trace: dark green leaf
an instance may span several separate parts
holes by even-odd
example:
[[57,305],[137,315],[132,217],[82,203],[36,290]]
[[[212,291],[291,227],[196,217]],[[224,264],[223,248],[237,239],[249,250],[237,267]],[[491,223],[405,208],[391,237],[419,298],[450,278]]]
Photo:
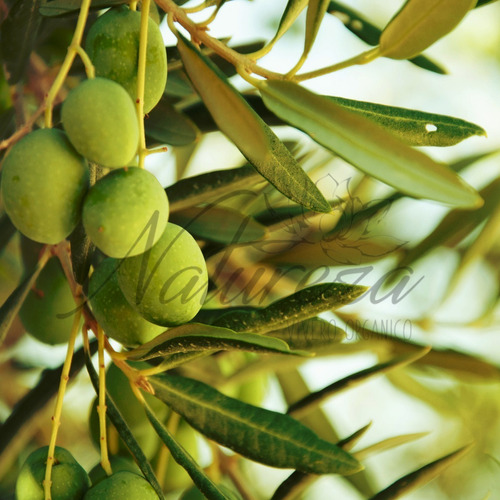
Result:
[[364,426],[345,438],[337,442],[337,446],[341,447],[347,451],[351,450],[364,435],[368,431],[372,424],[372,422]]
[[280,339],[248,333],[244,334],[234,332],[229,329],[194,323],[190,323],[169,329],[152,340],[127,353],[128,359],[137,360],[145,360],[157,357],[162,357],[170,354],[201,351],[230,350],[242,350],[252,352],[299,354],[290,350],[288,345]]
[[476,8],[496,1],[498,0],[478,0],[476,6],[475,6]]
[[[79,10],[81,5],[81,0],[41,0],[40,14],[44,16],[58,16],[67,14]],[[117,5],[129,3],[127,0],[92,0],[91,7],[100,9]]]
[[361,115],[374,121],[395,135],[405,143],[412,146],[452,146],[473,135],[486,136],[486,132],[479,126],[467,121],[453,117],[404,108],[383,105],[369,102],[360,101],[328,96],[331,101],[353,112]]
[[344,340],[346,336],[346,332],[329,321],[315,317],[294,324],[282,329],[269,332],[268,334],[274,338],[278,338],[284,341],[293,349],[305,350],[313,352],[318,351],[322,351],[324,348],[340,342]]
[[321,390],[311,393],[305,397],[289,406],[287,413],[296,417],[299,417],[315,408],[328,398],[342,391],[356,386],[374,377],[404,366],[414,362],[424,356],[430,351],[430,347],[425,347],[418,352],[408,355],[402,356],[357,372],[331,384]]
[[275,113],[293,126],[306,132],[316,141],[334,152],[366,173],[390,185],[407,194],[420,198],[426,198],[461,207],[478,207],[482,202],[478,193],[447,167],[434,161],[423,153],[407,146],[375,123],[347,110],[325,98],[291,82],[279,81],[270,81],[259,85],[265,104]]
[[181,112],[176,110],[166,99],[161,99],[160,101],[150,113],[145,121],[146,134],[148,138],[161,144],[166,144],[174,146],[184,146],[192,143],[198,140],[200,135],[199,131],[189,118]]
[[3,61],[7,74],[7,81],[12,85],[18,82],[22,77],[29,60],[30,55],[36,42],[41,22],[41,17],[39,11],[41,0],[17,0],[12,7],[6,20],[2,23],[1,30],[1,48]]
[[249,106],[242,97],[229,83],[224,76],[209,59],[202,55],[190,42],[183,38],[179,38],[178,47],[182,57],[186,71],[221,131],[230,138],[259,173],[288,198],[312,210],[320,212],[330,212],[330,206],[316,186],[300,166],[285,146]]
[[210,500],[226,500],[227,498],[204,472],[191,456],[174,438],[146,403],[145,407],[146,413],[157,434],[166,445],[175,461],[187,471],[194,483],[203,494]]
[[[161,500],[165,499],[164,495],[152,468],[140,445],[136,440],[117,406],[106,391],[106,415],[111,420],[119,435],[128,448],[145,477],[154,489],[158,496]],[[94,368],[90,355],[86,355],[85,360],[85,364],[95,391],[99,394],[99,378]]]
[[297,323],[316,316],[320,313],[348,304],[366,292],[367,288],[363,286],[338,283],[326,283],[305,288],[291,295],[276,301],[264,308],[238,309],[225,313],[213,323],[218,326],[228,328],[234,331],[241,332],[264,333],[284,328]]
[[10,220],[10,218],[4,213],[0,218],[0,252],[2,252],[9,242],[14,234],[16,233],[16,229]]
[[454,452],[428,464],[421,468],[399,479],[391,485],[371,498],[370,500],[394,500],[399,498],[406,493],[416,489],[426,484],[437,476],[448,467],[462,458],[470,449],[472,445],[468,445]]
[[184,97],[194,95],[194,90],[191,85],[185,73],[179,70],[174,71],[169,71],[165,92],[167,95],[175,97]]
[[320,439],[309,429],[290,417],[279,413],[252,406],[226,396],[204,383],[184,377],[167,375],[160,375],[149,378],[157,396],[175,411],[180,414],[195,428],[211,439],[253,460],[275,467],[296,469],[317,474],[333,473],[340,474],[350,474],[361,470],[361,465],[348,454],[336,446]]
[[[327,11],[336,16],[342,21],[346,28],[366,43],[373,46],[378,45],[382,31],[381,29],[374,25],[355,10],[351,9],[336,1],[331,1]],[[410,62],[424,69],[440,74],[446,74],[446,70],[425,56],[421,55],[409,60]]]
[[432,2],[425,0],[409,0],[393,18],[382,32],[380,39],[380,55],[395,59],[408,59],[416,56],[455,28],[475,4],[477,0],[436,0]]
[[199,208],[194,207],[185,209],[172,213],[169,220],[174,223],[179,224],[193,235],[201,239],[227,244],[232,244],[247,243],[257,241],[263,238],[267,233],[266,228],[251,217],[231,209],[220,207],[214,204]]

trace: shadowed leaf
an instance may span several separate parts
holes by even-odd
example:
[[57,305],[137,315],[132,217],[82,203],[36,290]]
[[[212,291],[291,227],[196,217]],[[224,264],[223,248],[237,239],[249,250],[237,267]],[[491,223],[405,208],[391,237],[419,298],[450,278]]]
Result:
[[363,467],[348,454],[336,446],[320,439],[309,429],[290,417],[279,413],[256,407],[226,396],[204,383],[184,377],[167,375],[160,375],[149,378],[157,396],[178,413],[196,429],[211,439],[253,460],[275,467],[296,469],[317,474],[333,473],[342,474],[350,474],[358,471]]

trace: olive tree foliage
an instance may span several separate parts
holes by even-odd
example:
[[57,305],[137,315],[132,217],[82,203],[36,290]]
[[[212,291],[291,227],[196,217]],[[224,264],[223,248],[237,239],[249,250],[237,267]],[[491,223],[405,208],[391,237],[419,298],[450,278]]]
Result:
[[[424,51],[454,30],[465,18],[494,7],[491,0],[407,0],[385,25],[348,1],[288,0],[283,6],[274,37],[238,44],[211,34],[210,26],[233,1],[3,0],[1,6],[0,152],[2,160],[1,270],[6,282],[1,290],[0,327],[3,384],[0,432],[0,494],[11,499],[22,461],[34,448],[48,445],[42,488],[50,499],[55,445],[89,449],[104,477],[123,469],[121,458],[148,482],[159,498],[260,499],[314,498],[319,483],[328,484],[331,497],[393,499],[436,483],[447,496],[459,498],[453,477],[498,468],[500,449],[495,441],[499,369],[495,361],[438,338],[439,307],[449,299],[467,292],[471,270],[494,279],[487,294],[475,299],[476,316],[453,325],[467,336],[479,335],[472,329],[493,323],[498,302],[498,244],[500,177],[481,170],[482,160],[493,152],[469,154],[449,164],[435,160],[431,148],[451,147],[487,133],[482,126],[459,117],[314,92],[309,83],[356,66],[358,75],[384,58],[434,74],[446,95],[446,62],[429,59]],[[335,49],[336,63],[325,50],[322,68],[303,70],[324,22],[362,42],[366,49],[356,56]],[[441,208],[439,221],[421,238],[409,242],[391,221],[402,211],[423,212],[430,206]],[[282,37],[301,23],[304,50],[287,72],[267,66],[264,57],[281,47]],[[361,426],[336,425],[336,417],[352,415],[349,405],[374,379],[391,386],[362,405]],[[93,386],[95,399],[79,398],[85,429],[71,426],[82,418],[66,409],[65,391],[79,373],[77,388]],[[32,340],[67,346],[63,364],[53,367],[23,353],[41,347]],[[409,425],[382,438],[373,431],[381,414],[376,402]],[[325,365],[336,375],[339,360],[350,368],[312,391],[305,374]],[[418,427],[413,413],[423,405],[438,416],[431,436],[428,422]],[[468,480],[477,498],[495,494],[494,483]],[[221,167],[193,174],[189,167],[204,154]],[[395,474],[375,465],[385,451],[401,463]],[[139,169],[146,166],[160,178],[173,178],[166,188]],[[104,28],[91,29],[110,12],[117,17]],[[79,181],[69,181],[66,165],[74,163]],[[401,410],[401,393],[416,406]],[[450,421],[459,429],[453,438],[444,428]],[[160,30],[176,41],[164,48]],[[228,159],[233,148],[240,153],[236,164]],[[115,40],[129,28],[127,42]],[[123,43],[124,52],[105,52]],[[427,440],[425,457],[417,440]]]

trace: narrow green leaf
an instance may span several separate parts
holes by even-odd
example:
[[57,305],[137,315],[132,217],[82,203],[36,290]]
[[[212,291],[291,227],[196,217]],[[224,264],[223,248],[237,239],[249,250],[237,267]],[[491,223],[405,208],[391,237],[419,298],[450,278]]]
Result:
[[160,375],[149,378],[157,396],[175,411],[180,414],[195,428],[209,438],[253,460],[275,467],[296,469],[317,474],[335,473],[340,474],[351,474],[362,469],[361,465],[346,452],[334,445],[320,439],[309,429],[290,417],[286,415],[256,407],[226,396],[204,383],[184,377],[168,375]]
[[462,458],[471,449],[472,445],[468,445],[454,452],[428,464],[421,468],[399,479],[391,485],[371,498],[370,500],[394,500],[400,498],[401,496],[426,484],[443,472],[448,467]]
[[347,451],[351,450],[364,435],[368,431],[372,424],[372,421],[350,435],[337,442],[337,446],[341,447]]
[[309,394],[303,398],[289,406],[287,413],[295,417],[299,417],[314,409],[328,398],[342,391],[356,386],[374,377],[404,366],[414,362],[429,353],[431,347],[425,347],[418,352],[408,355],[402,356],[357,372],[331,384],[320,390]]
[[137,360],[145,360],[177,353],[218,350],[241,350],[253,352],[299,354],[295,351],[291,351],[288,345],[280,339],[248,333],[244,334],[234,332],[224,328],[194,323],[190,323],[169,329],[152,340],[127,353],[128,359]]
[[305,350],[313,352],[343,341],[346,336],[346,332],[340,328],[326,320],[317,317],[313,317],[279,330],[272,331],[268,333],[272,337],[281,339],[287,343],[291,349],[296,349]]
[[[244,166],[226,170],[218,170],[179,180],[174,184],[166,189],[171,213],[188,208],[192,206],[211,201],[216,201],[227,195],[238,191],[247,189],[249,185],[254,185],[263,178],[250,166]],[[246,191],[250,194],[250,190]]]
[[196,141],[200,138],[200,133],[198,129],[190,119],[181,112],[175,109],[173,105],[163,98],[149,114],[145,122],[146,135],[151,140],[159,142],[161,144],[166,144],[174,146],[184,146]]
[[170,221],[180,225],[196,237],[206,240],[226,244],[234,244],[254,242],[263,238],[267,233],[266,228],[250,216],[242,214],[235,210],[218,206],[214,204],[200,208],[193,207],[184,209],[171,214]]
[[5,248],[13,236],[16,232],[16,228],[12,223],[9,217],[4,213],[0,218],[0,253]]
[[301,57],[306,57],[309,53],[313,45],[329,4],[329,0],[309,0],[306,18],[306,29],[303,56]]
[[481,6],[486,5],[490,3],[496,2],[498,0],[477,0],[476,8]]
[[415,110],[361,101],[329,96],[328,99],[346,109],[370,119],[377,123],[395,135],[401,140],[410,146],[452,146],[471,136],[486,136],[485,130],[476,124],[457,118]]
[[330,212],[330,206],[316,186],[307,175],[284,145],[230,84],[222,73],[185,38],[179,37],[178,46],[185,68],[191,80],[221,131],[230,138],[259,173],[288,198],[312,210],[320,212]]
[[12,6],[7,17],[1,26],[2,32],[0,47],[2,54],[2,61],[5,66],[8,81],[10,85],[17,83],[22,77],[29,60],[30,55],[35,45],[41,23],[41,17],[39,11],[41,0],[17,0]]
[[414,433],[401,435],[388,438],[353,453],[354,457],[355,455],[358,460],[363,460],[370,456],[393,448],[416,440],[429,435],[429,432],[421,432],[419,433]]
[[473,211],[456,209],[449,212],[432,232],[407,252],[403,256],[398,262],[397,267],[405,267],[410,266],[436,248],[443,245],[454,246],[459,243],[476,228],[487,218],[491,215],[498,205],[500,198],[500,178],[493,181],[480,191],[480,194],[484,200],[484,205],[477,210]]
[[[331,1],[327,11],[340,19],[346,28],[366,43],[373,46],[378,45],[379,43],[382,30],[373,24],[357,12],[336,1]],[[442,67],[423,55],[420,55],[410,59],[410,62],[424,69],[440,74],[446,74],[446,70]]]
[[421,152],[407,146],[377,124],[291,82],[279,81],[270,81],[259,85],[265,103],[273,112],[295,127],[307,133],[317,142],[331,150],[359,169],[407,194],[420,198],[426,198],[461,207],[476,207],[481,205],[481,199],[476,191],[466,183],[445,165],[437,163]]
[[286,480],[281,483],[275,491],[270,500],[291,500],[299,498],[302,498],[302,495],[309,486],[319,478],[317,476],[298,471],[294,471]]
[[146,403],[145,408],[147,416],[158,435],[168,448],[174,460],[186,470],[196,486],[209,500],[226,500],[227,498],[204,472],[191,456],[175,439]]
[[[50,17],[64,15],[74,12],[80,9],[81,4],[81,0],[41,0],[40,14]],[[128,3],[128,0],[91,0],[91,8],[104,8]]]
[[305,288],[291,295],[276,301],[264,308],[237,309],[230,311],[223,315],[213,323],[217,326],[228,328],[237,332],[265,333],[284,328],[294,324],[316,316],[322,312],[338,308],[351,302],[366,292],[367,288],[363,286],[338,283],[326,283]]
[[[144,454],[140,445],[135,438],[117,406],[106,391],[106,415],[113,424],[121,438],[128,448],[142,472],[146,480],[152,485],[160,500],[165,499],[162,489],[147,458]],[[87,353],[85,360],[85,364],[92,384],[97,395],[99,391],[99,378],[92,363],[91,356]]]
[[380,55],[395,59],[408,59],[416,56],[455,28],[465,16],[475,5],[477,0],[408,0],[402,8],[391,20],[382,33],[380,40]]
[[308,0],[288,0],[288,1],[280,21],[278,29],[275,35],[270,43],[271,46],[287,32],[308,3]]

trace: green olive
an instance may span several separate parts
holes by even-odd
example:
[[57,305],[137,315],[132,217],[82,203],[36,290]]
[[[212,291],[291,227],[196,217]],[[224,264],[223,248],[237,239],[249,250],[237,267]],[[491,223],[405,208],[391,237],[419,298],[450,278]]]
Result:
[[[89,31],[86,41],[85,48],[96,69],[96,75],[111,79],[121,84],[135,101],[137,96],[137,70],[140,34],[141,14],[136,11],[131,11],[128,7],[122,6],[110,10],[97,19]],[[158,102],[163,94],[166,85],[167,75],[167,64],[165,47],[159,26],[149,17],[146,62],[145,87],[144,98],[144,112],[148,113]]]
[[200,309],[207,293],[208,279],[206,264],[202,253],[196,241],[185,229],[172,223],[168,223],[164,232],[160,239],[153,247],[143,254],[123,259],[118,271],[118,281],[125,296],[131,305],[137,309],[139,313],[151,322],[166,326],[172,326],[185,323],[192,319]]
[[141,168],[133,167],[128,167],[114,170],[98,181],[89,191],[84,201],[82,219],[86,232],[95,245],[103,252],[112,257],[121,258],[140,254],[149,249],[161,236],[168,221],[169,211],[168,199],[164,190],[153,174]]
[[54,129],[40,129],[29,134],[14,145],[3,161],[1,186],[5,210],[14,224],[21,233],[34,241],[46,244],[56,244],[66,238],[76,226],[80,218],[82,200],[89,186],[89,172],[85,160],[75,150],[62,131]]
[[51,258],[42,270],[36,282],[35,288],[30,290],[19,312],[19,316],[27,332],[40,341],[52,345],[68,342],[70,336],[74,318],[72,312],[76,307],[72,292],[64,274],[63,270],[57,258]]
[[[85,471],[69,451],[63,448],[56,446],[54,456],[55,460],[52,470],[52,483],[51,488],[52,500],[79,500],[83,498],[85,493],[90,488],[90,479]],[[36,450],[28,456],[19,473],[16,483],[16,500],[44,500],[45,496],[44,491],[43,481],[45,477],[46,463],[48,455],[48,447],[46,446]]]
[[104,479],[87,491],[83,500],[158,500],[158,496],[152,486],[148,483],[144,477],[133,472],[127,471],[119,471]]
[[110,79],[102,78],[92,78],[84,81],[69,93],[62,106],[62,123],[71,142],[77,151],[88,159],[103,166],[111,168],[126,166],[131,162],[137,151],[139,140],[139,128],[137,115],[133,101],[123,87]]
[[106,335],[129,347],[134,346],[148,342],[164,331],[165,328],[152,323],[143,318],[126,300],[119,286],[116,272],[119,261],[112,258],[107,258],[100,263],[91,276],[88,294],[93,313]]

